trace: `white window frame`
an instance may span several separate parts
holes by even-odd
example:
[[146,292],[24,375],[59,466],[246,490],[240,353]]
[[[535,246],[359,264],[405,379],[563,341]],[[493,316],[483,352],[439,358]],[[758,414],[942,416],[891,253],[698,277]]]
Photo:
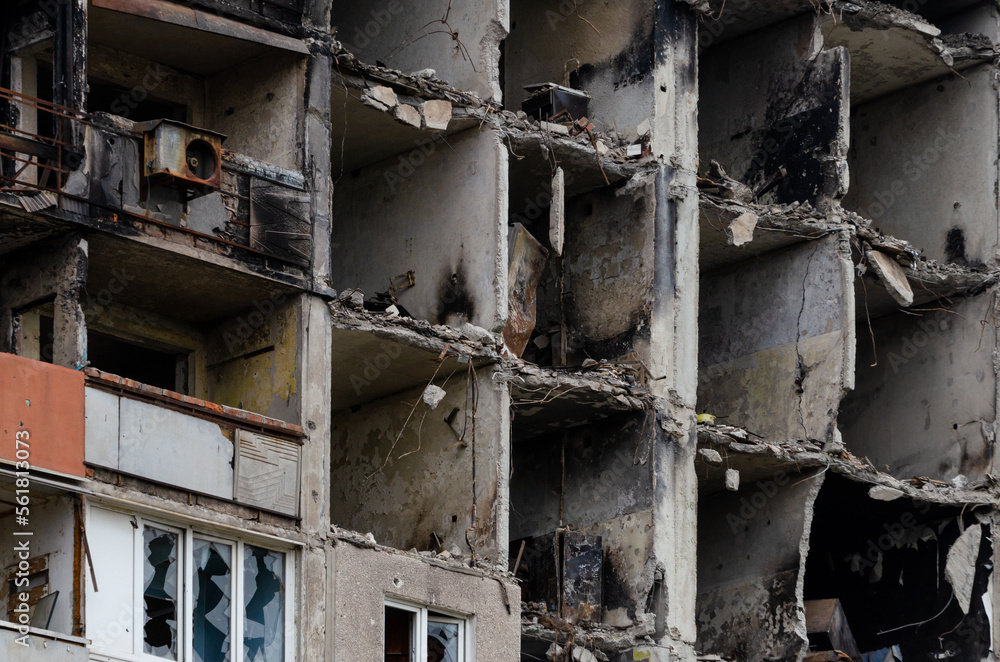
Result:
[[[383,613],[386,606],[414,614],[413,624],[411,653],[415,662],[427,662],[427,652],[428,622],[434,622],[455,624],[459,626],[459,662],[475,662],[474,638],[474,617],[438,607],[418,604],[392,597],[387,597],[384,602]],[[385,645],[387,633],[383,631],[382,660],[385,656]]]
[[177,662],[194,662],[193,647],[193,586],[194,574],[193,543],[195,538],[229,546],[233,553],[231,573],[231,618],[230,625],[231,647],[230,662],[243,662],[243,636],[245,615],[243,611],[243,557],[247,545],[282,554],[284,561],[284,662],[295,662],[295,582],[295,546],[283,546],[270,540],[230,537],[196,525],[185,525],[172,519],[151,517],[96,504],[91,506],[118,513],[131,518],[134,524],[132,557],[133,590],[132,653],[92,649],[91,658],[97,660],[121,660],[127,662],[172,662],[167,658],[163,658],[144,652],[143,632],[145,623],[144,586],[144,533],[146,526],[178,534],[179,587],[177,601],[178,616],[177,633]]

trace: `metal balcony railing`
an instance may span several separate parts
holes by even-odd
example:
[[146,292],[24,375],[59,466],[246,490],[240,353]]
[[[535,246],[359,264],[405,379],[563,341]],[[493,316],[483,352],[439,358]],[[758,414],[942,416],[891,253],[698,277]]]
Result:
[[82,134],[78,128],[90,123],[86,115],[76,110],[5,88],[0,87],[0,190],[36,189],[59,193],[69,174],[83,162],[83,149],[74,144],[74,138]]

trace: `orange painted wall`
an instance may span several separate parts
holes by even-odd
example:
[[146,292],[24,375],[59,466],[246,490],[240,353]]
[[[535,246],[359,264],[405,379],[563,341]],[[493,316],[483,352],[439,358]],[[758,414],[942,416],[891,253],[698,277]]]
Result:
[[16,433],[20,430],[28,430],[29,460],[32,468],[45,469],[75,476],[84,477],[85,418],[84,373],[70,369],[5,353],[0,353],[0,464],[16,461]]

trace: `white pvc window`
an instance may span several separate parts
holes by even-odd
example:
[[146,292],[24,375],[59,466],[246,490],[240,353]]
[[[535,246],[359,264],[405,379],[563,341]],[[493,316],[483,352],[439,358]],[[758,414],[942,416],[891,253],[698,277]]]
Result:
[[92,652],[104,658],[132,662],[292,662],[293,625],[288,610],[292,603],[292,555],[287,551],[277,550],[244,541],[174,526],[100,508],[91,508],[88,517],[88,537],[90,541],[107,539],[115,545],[92,544],[92,556],[99,589],[95,591],[87,575],[87,636],[93,640]]
[[472,662],[473,656],[471,642],[471,622],[467,619],[435,611],[430,608],[394,600],[387,600],[385,604],[383,662]]

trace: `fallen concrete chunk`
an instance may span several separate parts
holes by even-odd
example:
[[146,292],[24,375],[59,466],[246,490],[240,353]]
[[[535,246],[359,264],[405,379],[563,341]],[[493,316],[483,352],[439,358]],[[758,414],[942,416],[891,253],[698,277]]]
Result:
[[723,461],[720,453],[713,449],[699,449],[698,452],[699,457],[710,465],[721,465]]
[[452,116],[452,105],[449,101],[443,100],[429,100],[424,103],[423,108],[424,121],[428,129],[447,130],[449,124]]
[[745,212],[735,219],[727,228],[728,244],[739,247],[751,242],[754,236],[754,231],[758,222],[758,216],[752,212]]
[[400,104],[394,108],[394,115],[397,120],[417,128],[421,128],[421,116],[419,110],[416,108],[407,104]]
[[492,343],[493,338],[492,334],[488,330],[470,323],[465,322],[459,327],[459,331],[473,340],[477,342],[486,343]]
[[877,250],[867,250],[866,256],[873,270],[878,276],[888,292],[897,303],[904,307],[910,307],[913,303],[914,297],[913,292],[909,284],[904,270],[894,259]]
[[740,482],[740,472],[734,469],[727,469],[725,475],[725,485],[727,490],[735,492],[739,490]]
[[902,491],[897,489],[879,485],[875,485],[869,489],[868,494],[870,498],[881,501],[892,501],[897,499],[904,495]]
[[398,100],[395,93],[391,88],[384,86],[376,86],[368,91],[369,94],[387,107],[392,108],[398,104]]
[[565,222],[565,181],[563,168],[557,168],[552,180],[552,190],[550,211],[549,236],[549,242],[555,254],[561,256],[563,251]]
[[422,397],[423,402],[432,410],[436,409],[446,395],[446,391],[438,386],[432,384],[427,386],[424,390]]
[[570,131],[569,127],[553,123],[541,121],[539,124],[542,130],[551,133],[561,135],[569,135]]
[[967,529],[952,546],[947,555],[945,571],[945,578],[952,587],[956,600],[964,614],[968,614],[970,606],[982,535],[982,525],[974,525]]

